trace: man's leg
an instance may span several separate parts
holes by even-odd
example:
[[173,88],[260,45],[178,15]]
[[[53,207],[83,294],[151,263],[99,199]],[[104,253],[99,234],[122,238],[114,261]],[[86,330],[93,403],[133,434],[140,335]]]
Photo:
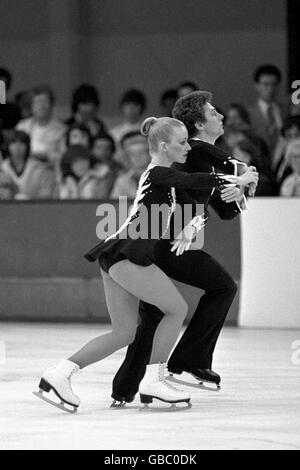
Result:
[[112,398],[118,401],[131,401],[138,390],[139,384],[143,378],[145,373],[146,367],[149,361],[152,349],[153,338],[158,325],[162,318],[163,314],[158,308],[145,302],[140,302],[139,315],[140,313],[140,322],[138,326],[134,342],[128,347],[126,356],[121,366],[113,379],[112,394]]
[[170,368],[182,370],[187,370],[192,368],[211,369],[213,353],[215,346],[229,309],[232,303],[236,293],[237,287],[233,279],[227,272],[215,259],[205,252],[201,250],[197,251],[189,251],[177,257],[168,250],[164,249],[157,252],[157,265],[164,269],[167,275],[174,279],[184,283],[190,285],[203,289],[205,293],[201,298],[194,314],[185,332],[170,358],[168,364]]

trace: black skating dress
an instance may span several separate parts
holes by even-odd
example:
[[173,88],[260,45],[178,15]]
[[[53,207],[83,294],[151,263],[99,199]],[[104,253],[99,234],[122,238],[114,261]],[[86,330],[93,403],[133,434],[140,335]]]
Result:
[[[180,194],[180,203],[191,203],[192,197],[185,191],[199,188],[213,191],[215,187],[220,189],[224,187],[223,175],[214,173],[197,173],[189,174],[166,167],[150,164],[141,177],[135,199],[129,216],[119,230],[99,243],[83,256],[92,263],[98,259],[101,267],[104,271],[108,272],[111,266],[120,261],[126,259],[140,266],[148,266],[155,263],[155,246],[158,240],[164,237],[169,227],[171,218],[176,208],[176,196]],[[159,221],[158,230],[153,230],[154,219],[152,209],[154,205],[167,207],[167,217]],[[136,239],[136,230],[133,238],[130,232],[131,224],[136,227],[140,224],[142,235]],[[145,223],[147,226],[145,232]]]

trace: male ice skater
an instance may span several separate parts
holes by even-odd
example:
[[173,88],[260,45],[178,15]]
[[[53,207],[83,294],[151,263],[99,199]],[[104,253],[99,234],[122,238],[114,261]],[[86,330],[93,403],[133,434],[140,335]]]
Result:
[[[187,251],[178,257],[170,249],[169,240],[159,240],[157,247],[157,255],[156,264],[172,279],[203,289],[205,293],[201,298],[194,314],[183,335],[168,362],[169,372],[180,374],[184,371],[191,374],[202,382],[212,382],[219,386],[221,379],[219,375],[212,371],[213,352],[228,311],[236,293],[237,287],[233,279],[221,265],[203,250]],[[177,100],[172,115],[186,124],[189,134],[189,143],[192,148],[184,165],[176,168],[186,172],[208,172],[219,170],[227,174],[234,173],[237,163],[222,150],[214,146],[215,142],[223,133],[223,117],[211,104],[212,95],[208,92],[196,91]],[[133,400],[144,374],[151,351],[154,333],[163,314],[154,306],[141,301],[140,306],[140,321],[134,342],[128,347],[126,357],[113,381],[113,406],[119,406]],[[231,219],[238,215],[245,206],[246,202],[241,188],[233,187],[224,189],[221,194],[204,190],[190,192],[195,200],[205,206],[211,205],[222,219]]]

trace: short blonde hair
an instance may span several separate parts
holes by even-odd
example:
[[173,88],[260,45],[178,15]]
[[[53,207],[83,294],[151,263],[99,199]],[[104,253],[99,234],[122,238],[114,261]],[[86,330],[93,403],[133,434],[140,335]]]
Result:
[[149,147],[150,151],[157,151],[160,142],[169,142],[170,136],[174,133],[174,129],[180,127],[185,129],[185,125],[180,121],[176,119],[168,117],[164,117],[158,118],[154,117],[150,117],[145,119],[141,126],[140,130],[141,134],[148,137]]

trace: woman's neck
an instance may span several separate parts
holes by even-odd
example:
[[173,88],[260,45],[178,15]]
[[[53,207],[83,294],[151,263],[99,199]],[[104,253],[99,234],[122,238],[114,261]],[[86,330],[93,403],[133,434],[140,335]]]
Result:
[[171,165],[171,163],[167,157],[158,153],[152,153],[151,156],[151,164],[155,166],[159,166],[170,167]]

